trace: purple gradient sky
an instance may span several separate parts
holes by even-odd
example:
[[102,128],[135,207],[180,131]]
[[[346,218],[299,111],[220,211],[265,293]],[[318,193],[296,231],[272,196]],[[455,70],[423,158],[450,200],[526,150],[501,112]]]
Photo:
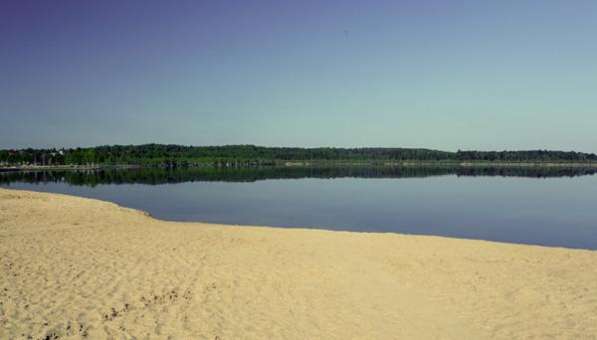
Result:
[[597,1],[580,1],[336,1],[1,1],[0,11],[0,147],[61,146],[157,142],[201,145],[212,144],[244,144],[310,146],[400,146],[448,149],[515,149],[548,148],[597,152]]

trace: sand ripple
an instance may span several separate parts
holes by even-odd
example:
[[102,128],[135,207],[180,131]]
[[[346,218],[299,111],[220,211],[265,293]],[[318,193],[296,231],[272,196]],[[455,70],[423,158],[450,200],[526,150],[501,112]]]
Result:
[[529,338],[597,339],[597,252],[514,245],[433,237],[224,226],[195,223],[158,222],[142,213],[105,202],[67,196],[0,189],[0,339],[103,339],[107,338],[168,339],[432,339]]

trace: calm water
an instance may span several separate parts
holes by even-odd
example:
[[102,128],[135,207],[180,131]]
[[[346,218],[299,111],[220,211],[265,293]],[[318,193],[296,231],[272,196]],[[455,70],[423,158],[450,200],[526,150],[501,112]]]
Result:
[[203,169],[183,170],[134,170],[87,172],[0,173],[0,185],[4,187],[70,194],[112,201],[124,206],[143,210],[160,219],[288,227],[309,227],[325,229],[426,234],[522,243],[597,249],[597,169],[507,169],[387,168],[283,168],[228,170]]

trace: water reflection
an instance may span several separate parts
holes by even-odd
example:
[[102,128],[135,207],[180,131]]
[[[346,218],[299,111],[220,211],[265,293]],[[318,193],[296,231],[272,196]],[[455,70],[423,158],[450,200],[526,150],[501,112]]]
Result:
[[131,184],[135,183],[157,185],[157,184],[191,182],[252,182],[270,179],[291,179],[314,178],[326,179],[341,178],[417,178],[452,175],[461,176],[490,176],[540,178],[565,177],[572,177],[594,175],[597,171],[596,167],[498,167],[411,166],[394,167],[388,166],[373,167],[369,166],[331,167],[269,167],[228,169],[208,168],[189,168],[167,169],[163,168],[123,169],[84,171],[26,171],[0,172],[0,184],[8,185],[15,182],[28,183],[53,183],[63,182],[74,185],[94,186],[100,184]]

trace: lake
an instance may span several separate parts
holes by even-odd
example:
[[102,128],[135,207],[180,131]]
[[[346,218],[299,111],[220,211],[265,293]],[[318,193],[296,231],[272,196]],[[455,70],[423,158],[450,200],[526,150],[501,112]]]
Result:
[[391,232],[433,235],[577,248],[597,249],[597,168],[543,168],[521,167],[516,168],[418,167],[298,167],[223,169],[205,168],[183,169],[153,169],[82,171],[0,172],[0,187],[69,194],[111,201],[127,207],[143,210],[160,219],[183,221],[198,221],[231,224],[313,228],[373,232]]

